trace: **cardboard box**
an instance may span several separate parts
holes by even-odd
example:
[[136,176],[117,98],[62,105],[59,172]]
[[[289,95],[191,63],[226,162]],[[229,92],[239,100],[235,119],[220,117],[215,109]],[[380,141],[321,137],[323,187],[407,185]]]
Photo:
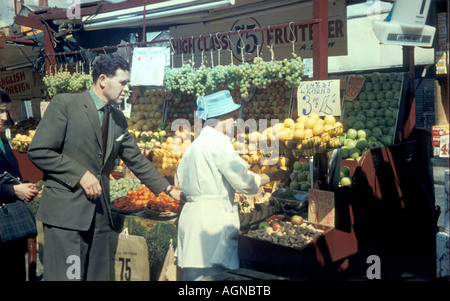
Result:
[[324,231],[322,234],[300,249],[285,246],[245,235],[248,231],[242,232],[239,236],[238,248],[239,252],[239,257],[243,266],[258,271],[286,277],[291,277],[295,279],[307,279],[316,275],[327,265],[353,254],[357,252],[357,245],[352,237],[347,233],[332,227],[306,222],[306,223]]

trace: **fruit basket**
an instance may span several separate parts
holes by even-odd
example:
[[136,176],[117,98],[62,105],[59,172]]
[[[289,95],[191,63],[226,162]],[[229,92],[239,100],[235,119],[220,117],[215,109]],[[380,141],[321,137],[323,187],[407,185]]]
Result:
[[279,188],[279,189],[273,192],[271,196],[279,202],[282,209],[285,213],[295,214],[303,210],[307,206],[308,202],[308,193],[304,191],[283,188]]
[[178,216],[180,210],[173,212],[175,211],[162,211],[164,212],[152,210],[150,209],[146,206],[146,208],[145,206],[141,215],[143,216],[143,217],[155,219],[170,219],[174,218]]
[[303,156],[308,157],[328,151],[328,150],[336,148],[340,146],[339,140],[336,138],[343,133],[343,125],[341,124],[330,129],[320,134],[297,141],[294,154],[297,157]]

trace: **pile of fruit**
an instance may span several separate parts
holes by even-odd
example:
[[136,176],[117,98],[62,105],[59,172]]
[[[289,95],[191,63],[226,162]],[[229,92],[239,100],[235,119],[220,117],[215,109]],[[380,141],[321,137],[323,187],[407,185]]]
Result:
[[340,177],[339,186],[347,186],[352,184],[352,179],[350,176],[350,169],[348,166],[342,165],[341,168],[340,173]]
[[72,73],[67,71],[56,72],[54,75],[48,75],[44,76],[43,81],[47,89],[49,98],[61,93],[78,93],[83,92],[91,88],[93,83],[92,76],[89,74],[77,72]]
[[160,89],[147,89],[142,92],[140,97],[136,99],[132,107],[132,111],[128,120],[128,127],[135,132],[146,132],[155,128],[161,124],[163,120],[162,111],[165,99],[165,94],[164,90]]
[[340,147],[338,136],[342,134],[344,126],[331,115],[328,115],[323,118],[313,112],[310,116],[299,116],[296,121],[290,118],[285,119],[283,122],[273,125],[264,130],[259,136],[259,144],[262,140],[264,145],[268,145],[266,141],[280,141],[280,153],[288,151],[296,158],[305,157],[309,157],[319,153],[323,153],[332,148]]
[[166,121],[173,121],[179,118],[187,119],[191,121],[194,119],[194,113],[196,110],[197,106],[196,102],[196,98],[192,95],[184,94],[180,102],[176,103],[173,101],[168,101],[167,113],[167,117]]
[[39,119],[31,117],[27,119],[19,122],[18,122],[10,127],[12,140],[11,139],[11,144],[12,148],[21,152],[27,152],[29,146],[35,134],[37,127],[39,123]]
[[147,187],[145,185],[141,185],[136,189],[127,191],[126,196],[122,196],[112,201],[111,205],[115,208],[125,210],[130,210],[147,206],[150,210],[162,212],[176,212],[179,208],[179,202],[169,196],[164,192],[161,193],[157,196]]
[[193,134],[187,130],[180,131],[175,131],[174,136],[172,137],[168,137],[165,142],[161,143],[160,148],[154,148],[152,152],[152,161],[155,166],[161,174],[165,176],[174,177],[177,167],[184,153],[190,145],[193,138],[191,135],[189,140],[187,136]]
[[172,92],[174,101],[179,103],[183,94],[192,94],[198,97],[205,95],[209,92],[218,90],[221,85],[233,89],[238,86],[242,98],[247,98],[252,85],[258,88],[266,88],[274,79],[285,80],[288,87],[297,87],[299,84],[303,75],[304,66],[301,58],[295,55],[290,59],[286,59],[279,61],[274,60],[266,62],[259,57],[255,57],[252,64],[245,62],[239,65],[218,65],[214,67],[207,67],[203,65],[197,69],[188,63],[179,68],[171,68],[166,70],[164,76],[164,83],[166,91]]
[[384,73],[375,72],[369,75],[365,75],[365,81],[362,89],[354,101],[345,101],[344,106],[344,130],[345,134],[341,139],[343,154],[343,159],[352,160],[359,160],[362,154],[370,149],[392,145],[394,140],[399,104],[401,96],[403,73],[392,73],[388,74]]
[[274,81],[266,88],[262,88],[256,89],[255,93],[249,102],[245,104],[242,110],[244,121],[250,118],[257,119],[264,119],[268,120],[273,119],[278,119],[283,120],[288,118],[290,99],[290,88],[286,87],[285,81],[278,80],[280,81]]
[[311,224],[304,223],[302,217],[297,215],[293,215],[290,221],[285,221],[281,219],[269,219],[260,223],[258,229],[248,231],[245,235],[249,237],[262,240],[292,248],[301,249],[315,239],[323,235],[323,230],[317,228]]
[[310,188],[311,179],[310,174],[310,169],[309,162],[307,161],[296,161],[293,166],[293,170],[290,177],[291,181],[289,185],[289,188],[293,190],[298,190],[307,192]]
[[129,128],[130,133],[135,137],[137,145],[142,149],[150,150],[156,147],[160,147],[162,143],[164,143],[168,138],[173,136],[174,133],[171,130],[171,126],[166,124],[167,123],[162,122],[156,129],[147,131],[134,131]]
[[115,200],[121,197],[126,196],[128,191],[132,191],[138,188],[141,184],[140,180],[138,179],[134,179],[127,177],[126,178],[122,178],[115,180],[110,181],[110,200]]

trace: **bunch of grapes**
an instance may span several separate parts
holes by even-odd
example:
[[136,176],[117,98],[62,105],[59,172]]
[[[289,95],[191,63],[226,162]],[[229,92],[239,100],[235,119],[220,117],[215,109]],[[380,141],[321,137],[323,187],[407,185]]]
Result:
[[248,97],[249,90],[253,86],[260,88],[265,88],[270,85],[273,81],[280,80],[284,80],[289,88],[296,87],[300,84],[301,79],[303,75],[304,65],[301,58],[293,53],[293,58],[280,61],[273,60],[266,62],[260,57],[255,57],[252,64],[245,62],[239,65],[220,65],[213,67],[207,67],[203,65],[197,69],[193,68],[191,64],[186,64],[179,68],[172,68],[165,71],[164,78],[165,89],[172,92],[175,102],[180,102],[182,94],[191,94],[199,97],[204,95],[209,92],[217,91],[219,87],[224,86],[230,89],[238,87],[243,98]]
[[49,97],[51,98],[57,94],[62,93],[77,93],[82,92],[91,87],[93,82],[91,74],[75,73],[71,74],[70,72],[64,71],[63,72],[59,72],[53,75],[47,75],[42,79],[47,89]]

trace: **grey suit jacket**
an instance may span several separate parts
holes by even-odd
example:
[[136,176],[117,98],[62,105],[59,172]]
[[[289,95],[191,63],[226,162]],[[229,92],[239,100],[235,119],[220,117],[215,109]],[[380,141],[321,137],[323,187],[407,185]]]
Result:
[[128,131],[127,123],[123,113],[112,107],[109,122],[107,148],[104,161],[101,143],[102,139],[100,123],[97,111],[89,91],[78,94],[59,94],[52,99],[40,123],[28,150],[28,157],[44,174],[44,187],[37,216],[39,220],[46,224],[69,229],[84,231],[89,229],[94,215],[95,207],[95,202],[88,199],[79,183],[80,179],[88,170],[98,178],[101,184],[103,192],[102,201],[110,217],[109,177],[113,169],[116,157],[119,156],[135,175],[152,191],[157,195],[170,184],[158,171],[146,157],[142,155],[133,137]]

